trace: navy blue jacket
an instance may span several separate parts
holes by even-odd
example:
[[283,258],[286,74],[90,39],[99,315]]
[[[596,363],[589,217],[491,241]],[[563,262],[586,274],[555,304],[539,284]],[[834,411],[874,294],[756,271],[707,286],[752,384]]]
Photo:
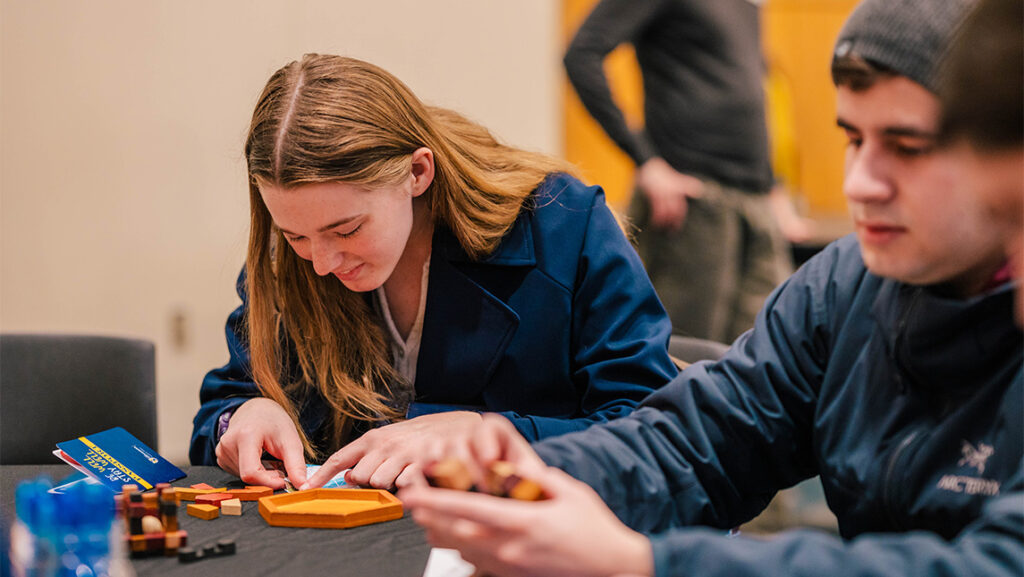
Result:
[[[599,187],[587,187],[569,175],[551,175],[534,193],[531,208],[524,210],[493,254],[481,261],[472,261],[445,227],[435,227],[421,346],[416,373],[416,398],[409,411],[410,416],[455,409],[499,412],[509,418],[523,435],[533,440],[572,431],[629,414],[650,392],[668,382],[677,372],[666,350],[671,325],[636,254],[616,222]],[[200,393],[201,406],[195,419],[190,455],[193,464],[214,464],[214,433],[218,415],[259,394],[249,375],[248,351],[244,338],[244,279],[238,285],[243,304],[227,320],[229,364],[206,375]],[[300,411],[300,421],[314,442],[324,440],[327,405],[317,396]]]
[[[865,269],[855,237],[835,242],[773,293],[752,329],[738,339],[720,362],[695,364],[657,392],[629,417],[536,445],[543,459],[592,485],[625,523],[652,536],[656,575],[747,576],[800,576],[1024,575],[1024,391],[1024,339],[1012,321],[1012,287],[1007,285],[966,301],[943,298],[934,288],[914,287],[875,276]],[[758,514],[778,490],[820,474],[828,504],[838,519],[842,539],[815,532],[795,531],[767,541],[723,537],[721,529],[737,526]],[[686,525],[706,525],[720,530],[677,528]]]

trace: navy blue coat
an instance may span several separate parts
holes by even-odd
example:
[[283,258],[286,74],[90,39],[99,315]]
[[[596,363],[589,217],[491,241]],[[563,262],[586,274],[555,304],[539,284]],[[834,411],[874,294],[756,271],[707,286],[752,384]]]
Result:
[[[495,252],[481,262],[470,259],[447,228],[438,225],[434,235],[421,348],[416,371],[415,396],[409,416],[456,409],[498,412],[510,419],[525,437],[535,440],[576,430],[629,414],[644,397],[670,380],[677,372],[666,350],[671,326],[636,253],[618,226],[599,187],[587,187],[572,177],[560,174],[549,177],[532,196],[532,207],[523,211]],[[190,455],[192,464],[214,464],[215,428],[219,414],[259,394],[251,379],[244,333],[244,278],[240,278],[239,290],[243,303],[228,319],[227,334],[230,362],[206,375],[200,393],[201,406],[195,419]],[[318,396],[301,409],[300,422],[314,441],[323,439],[328,407]]]
[[[1024,339],[1012,320],[1012,287],[1007,285],[968,300],[947,299],[931,288],[906,285],[871,274],[864,266],[855,237],[844,238],[828,247],[772,294],[752,330],[741,336],[718,363],[696,363],[650,397],[630,417],[537,444],[538,453],[548,462],[591,484],[621,518],[636,529],[652,533],[656,575],[831,577],[859,576],[1024,575]],[[837,517],[843,540],[817,532],[796,531],[765,541],[724,537],[722,529],[737,526],[759,513],[777,491],[819,474],[828,504]],[[719,530],[678,529],[684,525],[708,525]]]

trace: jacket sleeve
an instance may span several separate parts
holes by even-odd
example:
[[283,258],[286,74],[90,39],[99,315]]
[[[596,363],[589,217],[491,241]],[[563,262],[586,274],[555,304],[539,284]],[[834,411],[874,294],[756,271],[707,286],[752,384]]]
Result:
[[807,530],[786,532],[770,540],[727,538],[706,529],[678,529],[651,538],[657,577],[700,575],[704,577],[762,577],[767,576],[808,577],[850,577],[867,575],[885,577],[956,575],[1017,576],[1024,574],[1024,493],[1019,474],[1015,483],[1005,485],[1010,491],[987,501],[981,516],[949,542],[927,531],[895,534],[866,534],[848,542],[838,537]]
[[856,285],[855,277],[841,283],[830,282],[835,247],[834,243],[773,292],[758,316],[754,328],[740,337],[718,363],[699,362],[686,369],[673,381],[650,396],[633,415],[611,423],[537,444],[535,449],[546,462],[591,485],[624,523],[642,532],[662,531],[673,526],[700,525],[728,529],[751,519],[765,507],[775,492],[816,474],[811,448],[813,412],[830,345],[826,310],[837,298],[836,285]]
[[251,398],[259,396],[259,391],[251,376],[248,348],[248,344],[245,338],[245,318],[246,314],[245,289],[245,276],[244,268],[238,279],[236,289],[242,300],[242,305],[229,315],[226,325],[226,334],[229,353],[229,361],[225,366],[212,370],[205,376],[200,391],[200,408],[194,420],[189,454],[191,465],[217,465],[215,453],[217,421],[223,412],[234,409]]
[[578,263],[572,302],[571,379],[580,397],[579,417],[569,419],[523,415],[513,412],[502,412],[526,438],[532,441],[584,429],[593,424],[612,420],[631,414],[644,398],[670,381],[679,372],[667,351],[671,328],[671,323],[638,257],[606,203],[602,193],[594,197]]
[[569,79],[587,110],[616,144],[639,166],[648,159],[657,155],[652,146],[644,136],[633,133],[628,126],[622,112],[613,99],[603,65],[605,57],[620,44],[632,42],[656,17],[661,0],[604,0],[599,2],[580,27],[567,50],[563,61]]

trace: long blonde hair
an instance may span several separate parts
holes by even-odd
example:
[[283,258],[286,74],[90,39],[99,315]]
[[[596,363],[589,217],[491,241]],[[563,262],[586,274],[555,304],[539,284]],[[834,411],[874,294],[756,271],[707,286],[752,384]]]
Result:
[[[255,108],[245,148],[249,177],[251,228],[247,260],[248,336],[253,377],[263,395],[282,405],[298,427],[307,455],[314,459],[341,446],[355,420],[399,419],[399,411],[390,405],[391,387],[399,378],[392,367],[387,337],[369,303],[331,276],[319,277],[309,262],[297,256],[274,224],[259,192],[260,185],[288,189],[307,184],[336,181],[371,187],[396,183],[411,171],[410,154],[423,146],[434,152],[435,178],[424,195],[433,221],[448,227],[469,256],[480,259],[493,251],[524,209],[532,191],[552,172],[576,172],[566,161],[500,144],[485,128],[452,111],[424,105],[400,80],[374,65],[346,57],[310,54],[279,69],[268,81]],[[331,408],[329,446],[314,446],[298,420],[299,407],[317,391]]]

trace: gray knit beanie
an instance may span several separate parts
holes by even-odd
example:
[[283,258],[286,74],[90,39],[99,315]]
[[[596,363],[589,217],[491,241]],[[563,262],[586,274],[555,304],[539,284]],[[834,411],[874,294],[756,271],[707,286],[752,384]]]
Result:
[[833,59],[853,55],[914,81],[933,92],[938,92],[938,74],[940,62],[958,27],[976,0],[863,0],[854,10],[841,30],[834,49]]

